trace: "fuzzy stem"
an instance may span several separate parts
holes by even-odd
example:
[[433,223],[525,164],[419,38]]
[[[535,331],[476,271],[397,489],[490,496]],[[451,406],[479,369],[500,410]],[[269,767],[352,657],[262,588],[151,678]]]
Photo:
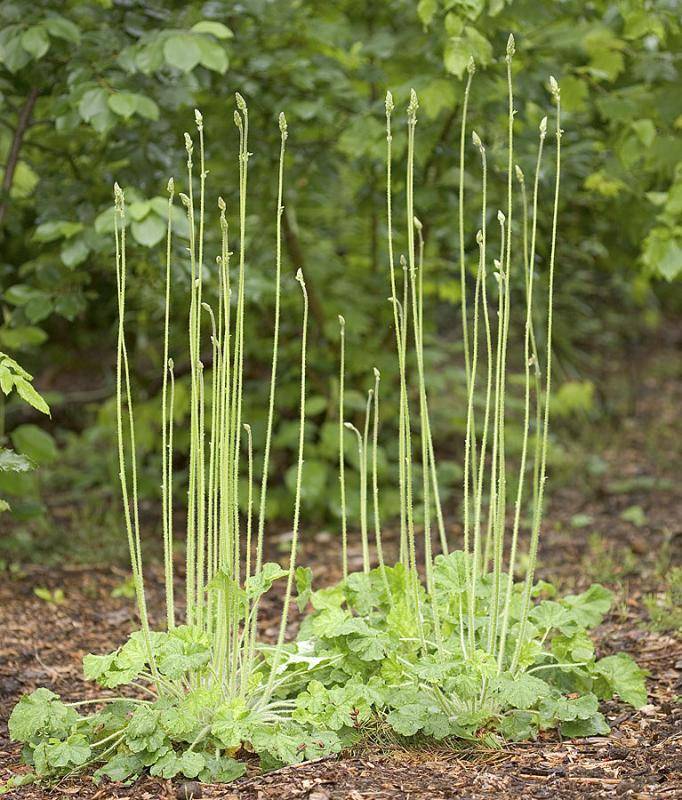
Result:
[[265,696],[271,696],[274,681],[280,664],[285,636],[295,571],[300,519],[301,495],[304,453],[306,404],[307,330],[308,324],[308,296],[302,272],[299,268],[295,278],[300,284],[303,296],[303,311],[301,349],[301,372],[299,434],[297,468],[291,546],[286,588],[276,648],[265,692]]
[[405,562],[408,558],[408,498],[406,468],[407,455],[406,451],[407,429],[406,409],[408,405],[406,385],[405,362],[403,341],[404,337],[405,321],[399,317],[399,303],[396,288],[392,219],[392,140],[391,117],[394,107],[393,99],[391,93],[387,92],[385,105],[386,111],[386,135],[387,145],[386,168],[387,180],[386,191],[387,228],[389,267],[391,294],[390,299],[392,303],[399,372],[400,389],[399,400],[399,483],[400,509],[400,561]]
[[247,516],[245,552],[245,569],[244,580],[247,581],[251,576],[251,555],[253,506],[253,446],[251,426],[244,422],[243,428],[246,434],[247,440],[247,479],[248,483],[247,500]]
[[363,570],[366,574],[370,571],[368,541],[367,520],[367,460],[366,451],[367,437],[372,399],[373,391],[369,390],[366,408],[365,425],[365,436],[350,422],[345,422],[345,427],[356,435],[360,474],[360,522],[363,565]]
[[339,455],[339,472],[342,536],[342,568],[344,581],[348,576],[347,520],[345,473],[344,438],[344,412],[345,372],[345,318],[339,314],[340,337],[339,397],[338,435]]
[[[115,200],[114,224],[115,234],[115,257],[117,277],[118,307],[119,316],[117,346],[116,391],[116,410],[119,471],[126,529],[138,610],[149,663],[154,676],[158,676],[151,640],[144,586],[141,549],[138,503],[135,427],[127,349],[125,339],[126,259],[125,203],[123,192],[116,183],[114,192]],[[129,496],[124,444],[123,419],[123,384],[124,380],[128,413],[129,443],[131,455],[132,515],[130,510],[131,500]]]
[[478,474],[474,497],[474,520],[473,569],[471,590],[473,604],[476,599],[478,575],[482,567],[481,560],[481,527],[483,500],[483,493],[491,404],[491,397],[493,381],[493,362],[492,339],[487,296],[487,165],[486,151],[477,135],[473,141],[478,147],[481,156],[482,170],[482,188],[481,227],[477,236],[479,247],[479,262],[481,295],[485,334],[487,371],[483,426],[478,463]]
[[535,510],[531,535],[529,559],[523,594],[523,599],[519,634],[510,670],[515,671],[518,665],[522,645],[525,640],[532,589],[537,557],[546,474],[551,387],[553,302],[556,249],[561,163],[561,111],[559,86],[552,77],[550,83],[553,96],[557,106],[556,121],[556,167],[549,267],[548,307],[547,324],[547,343],[544,412],[538,493],[538,502]]
[[282,216],[284,211],[283,200],[285,149],[288,136],[287,124],[283,112],[279,116],[279,124],[281,136],[278,175],[277,210],[276,223],[275,286],[275,300],[272,357],[268,410],[261,482],[260,505],[258,523],[258,538],[256,562],[256,573],[261,569],[264,528],[266,515],[266,501],[268,484],[269,464],[274,413],[278,358],[278,352],[280,324],[282,247]]
[[175,626],[173,578],[172,495],[172,473],[169,469],[169,437],[167,417],[168,413],[168,380],[171,268],[172,220],[174,186],[172,178],[168,183],[168,216],[166,250],[165,291],[164,318],[162,395],[161,405],[162,409],[162,518],[164,549],[164,569],[167,629],[171,631]]
[[389,603],[392,606],[392,596],[387,577],[383,552],[380,517],[378,477],[378,458],[379,410],[379,397],[380,371],[374,367],[374,375],[375,379],[374,392],[372,458],[372,483],[375,538],[378,562],[382,575]]
[[514,514],[506,593],[498,656],[498,673],[502,670],[510,614],[521,513],[526,467],[530,421],[531,361],[532,303],[533,262],[535,253],[535,246],[537,207],[537,191],[546,127],[545,119],[540,129],[540,137],[535,176],[534,205],[534,220],[530,256],[531,260],[529,268],[524,270],[526,277],[526,313],[524,335],[524,425],[517,491]]

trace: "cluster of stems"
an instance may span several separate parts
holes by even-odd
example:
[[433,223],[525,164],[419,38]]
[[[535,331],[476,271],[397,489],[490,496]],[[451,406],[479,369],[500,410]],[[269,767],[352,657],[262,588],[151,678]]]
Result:
[[[212,642],[212,662],[206,679],[221,686],[226,696],[248,697],[256,706],[273,708],[278,664],[281,660],[295,572],[300,514],[305,418],[305,384],[308,302],[302,271],[296,275],[303,297],[301,356],[300,427],[293,530],[286,587],[277,642],[269,678],[251,699],[251,677],[257,664],[258,592],[249,588],[262,568],[270,454],[275,411],[279,341],[282,268],[282,225],[285,153],[288,130],[284,114],[279,114],[280,146],[276,216],[275,275],[275,304],[268,409],[257,517],[254,511],[254,459],[251,427],[243,420],[246,303],[245,290],[249,118],[245,100],[237,93],[234,120],[239,135],[239,244],[236,270],[230,249],[225,201],[218,199],[220,251],[211,270],[205,262],[204,246],[206,221],[204,124],[200,111],[195,112],[199,157],[198,182],[194,170],[195,141],[186,132],[187,192],[179,194],[189,225],[189,276],[188,323],[190,440],[187,473],[187,503],[184,623],[208,634]],[[126,298],[126,212],[123,191],[115,185],[115,235],[119,315],[116,393],[120,478],[136,598],[152,676],[163,691],[155,663],[145,594],[139,513],[134,411],[125,334]],[[170,349],[170,332],[173,261],[173,208],[175,185],[172,178],[168,184],[168,224],[166,241],[162,392],[161,396],[162,456],[161,494],[167,630],[178,625],[175,597],[173,446],[175,378]],[[240,478],[246,476],[246,496],[240,496]],[[210,357],[210,371],[203,363]]]
[[[550,244],[547,257],[548,291],[544,301],[547,320],[543,373],[534,321],[539,193],[547,117],[540,122],[538,150],[530,202],[521,168],[514,163],[514,101],[511,70],[516,45],[510,35],[505,58],[508,93],[506,187],[506,209],[497,211],[499,239],[496,257],[490,255],[487,159],[485,145],[474,130],[470,137],[480,160],[482,205],[476,240],[478,255],[474,265],[467,260],[464,189],[469,98],[476,69],[473,59],[469,62],[462,106],[459,165],[458,243],[461,289],[462,342],[465,362],[466,422],[463,463],[462,536],[460,548],[465,553],[466,591],[459,612],[459,648],[465,661],[480,649],[495,659],[498,671],[517,671],[527,628],[542,516],[547,460],[551,380],[552,312],[560,173],[560,90],[554,78],[550,78],[550,92],[556,107],[556,154]],[[397,260],[404,273],[401,287],[394,252],[392,172],[392,118],[395,107],[390,91],[386,96],[386,200],[388,267],[399,384],[398,444],[398,480],[400,504],[400,560],[413,576],[416,623],[423,635],[424,621],[420,612],[417,572],[423,567],[426,593],[433,593],[432,521],[435,515],[441,552],[449,552],[439,493],[424,362],[424,231],[414,209],[414,164],[418,98],[412,90],[407,110],[407,144],[405,198],[407,252]],[[507,449],[507,388],[511,366],[510,355],[514,286],[523,285],[520,319],[524,377],[522,440],[514,498],[509,497],[508,474],[512,467]],[[368,433],[373,415],[375,453],[378,425],[378,382],[369,393],[363,434],[348,421],[344,426],[356,434],[360,467],[360,524],[364,571],[370,569],[367,528]],[[521,630],[511,651],[508,643],[523,512],[529,506],[528,557],[523,576]],[[346,499],[343,452],[345,321],[340,317],[341,347],[339,425],[339,446],[344,574],[348,573]],[[372,464],[372,487],[378,564],[384,566],[379,519],[380,503],[375,459]],[[490,582],[492,593],[484,626],[478,620],[477,588],[483,578]],[[421,490],[418,496],[413,475],[413,458],[417,444],[421,454]],[[439,651],[443,647],[436,605],[431,602],[434,635]],[[417,559],[416,517],[422,520],[424,561]],[[521,226],[514,225],[516,206],[515,183],[520,187]],[[468,305],[470,275],[473,279],[473,310]]]

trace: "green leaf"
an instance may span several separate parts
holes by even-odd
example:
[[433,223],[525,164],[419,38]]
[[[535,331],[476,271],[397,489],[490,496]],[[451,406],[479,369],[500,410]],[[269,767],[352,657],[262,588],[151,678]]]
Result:
[[160,113],[158,105],[151,98],[138,94],[136,97],[136,108],[137,114],[149,120],[155,121],[159,119]]
[[78,314],[85,309],[85,299],[82,294],[78,292],[61,295],[56,299],[55,308],[55,312],[72,322]]
[[15,447],[19,452],[28,457],[39,465],[54,463],[59,455],[54,438],[47,432],[32,424],[25,424],[19,426],[12,431],[11,438]]
[[452,36],[447,43],[444,52],[444,62],[446,70],[459,78],[463,76],[471,57],[473,57],[477,64],[484,66],[491,62],[492,54],[492,47],[489,41],[471,26],[465,27],[461,36]]
[[46,293],[37,290],[35,294],[24,307],[24,312],[31,323],[37,323],[43,320],[49,316],[53,310],[53,302],[51,297]]
[[311,760],[340,752],[343,748],[343,744],[337,733],[332,731],[322,731],[316,730],[311,734],[307,734],[303,739],[300,746],[303,750],[305,758]]
[[131,227],[132,235],[137,242],[142,245],[151,248],[158,244],[166,236],[167,230],[167,222],[155,214],[149,214],[141,222],[132,222]]
[[131,777],[139,775],[142,771],[144,767],[143,761],[136,754],[120,753],[111,758],[106,764],[98,769],[93,776],[96,780],[102,777],[107,777],[116,782],[121,782],[126,780]]
[[541,713],[547,718],[553,721],[570,722],[576,720],[585,720],[589,719],[598,712],[598,702],[596,696],[592,694],[586,694],[576,698],[570,698],[562,696],[546,698],[541,703]]
[[296,697],[296,708],[293,714],[294,719],[313,728],[325,728],[337,731],[345,727],[352,727],[369,719],[372,714],[372,707],[378,703],[376,686],[369,685],[378,679],[371,679],[369,684],[362,683],[360,679],[352,678],[342,686],[338,686],[328,689],[318,680],[311,680],[305,690]]
[[92,121],[94,117],[107,111],[108,93],[102,88],[93,88],[84,92],[78,106],[78,111],[82,119],[87,122]]
[[573,633],[566,635],[553,637],[551,649],[560,662],[572,661],[577,662],[589,662],[594,656],[594,645],[588,634],[583,628],[579,628]]
[[[322,495],[327,486],[329,471],[329,466],[326,462],[315,459],[309,459],[304,462],[303,469],[301,496],[304,503],[315,504]],[[292,491],[295,489],[297,470],[296,465],[292,465],[287,471],[285,475],[285,481],[288,488]]]
[[382,593],[380,592],[382,581],[372,580],[377,577],[377,571],[370,573],[351,573],[345,582],[344,590],[347,597],[349,608],[352,608],[359,616],[366,616],[374,608],[380,607]]
[[109,108],[117,114],[127,119],[136,113],[148,119],[155,120],[159,119],[159,109],[156,103],[151,99],[143,95],[135,93],[122,91],[109,96],[108,103]]
[[28,28],[23,34],[21,38],[22,48],[32,55],[35,60],[39,60],[48,51],[50,44],[48,35],[42,25],[36,25]]
[[38,327],[25,325],[12,328],[0,328],[0,339],[1,343],[10,349],[18,350],[28,346],[36,346],[41,344],[47,339],[47,335],[44,330]]
[[539,628],[544,631],[554,628],[559,629],[568,625],[572,622],[572,617],[570,611],[557,602],[546,600],[532,608],[529,614],[529,619]]
[[35,783],[38,779],[38,776],[33,771],[21,774],[17,774],[10,776],[8,780],[0,785],[0,795],[7,794],[17,788]]
[[180,765],[180,770],[185,777],[191,779],[196,778],[205,767],[206,763],[205,758],[202,754],[191,751],[186,751],[179,757]]
[[593,54],[590,60],[589,66],[587,71],[596,79],[601,80],[613,81],[625,69],[625,62],[623,54],[615,50],[602,50]]
[[355,638],[349,639],[348,644],[349,649],[356,654],[364,661],[382,661],[388,652],[389,644],[389,640],[387,635],[373,630],[368,636],[363,636]]
[[25,378],[28,380],[32,380],[32,376],[17,363],[14,359],[10,358],[7,354],[0,351],[0,365],[4,368],[9,370],[15,374]]
[[21,43],[21,36],[14,36],[0,46],[0,62],[3,63],[10,73],[15,74],[31,61],[31,54],[24,49]]
[[103,655],[88,654],[83,657],[83,672],[86,680],[99,680],[102,676],[106,675],[112,666],[116,656],[116,652]]
[[435,15],[438,8],[438,4],[437,0],[420,0],[417,6],[417,13],[421,22],[426,29],[430,25]]
[[149,771],[152,776],[157,776],[169,780],[175,777],[180,771],[180,760],[174,751],[170,750],[161,755],[151,766]]
[[594,584],[586,591],[578,595],[567,595],[563,602],[571,611],[574,620],[582,627],[591,628],[600,624],[604,616],[610,610],[613,599],[613,593],[599,584]]
[[228,613],[232,614],[236,603],[240,620],[244,615],[247,601],[246,598],[246,593],[239,585],[235,579],[230,576],[220,568],[207,585],[207,590],[212,591],[222,591],[228,603]]
[[150,774],[154,776],[160,776],[167,779],[171,779],[181,773],[187,778],[196,778],[205,767],[207,761],[202,754],[191,751],[187,751],[178,756],[171,750],[166,753],[150,767]]
[[14,376],[7,367],[0,365],[0,390],[7,396],[14,386]]
[[17,306],[22,306],[28,303],[35,295],[36,289],[26,284],[16,284],[9,287],[4,291],[3,298],[5,301]]
[[156,709],[145,705],[140,705],[135,710],[125,731],[125,741],[132,752],[139,753],[145,750],[152,752],[160,750],[166,741],[164,733],[159,726],[160,711]]
[[34,408],[39,411],[50,416],[50,409],[46,402],[29,381],[21,377],[15,377],[14,382],[16,390],[22,399]]
[[109,96],[108,101],[109,108],[120,116],[127,118],[131,117],[135,112],[137,108],[137,95],[130,92],[118,92]]
[[213,757],[206,758],[206,763],[204,768],[199,777],[202,782],[211,783],[227,783],[235,780],[245,774],[246,770],[246,764],[229,757],[221,756],[217,758]]
[[421,89],[419,93],[419,99],[420,105],[429,119],[434,119],[443,111],[447,109],[452,109],[456,104],[456,97],[455,88],[451,80],[439,78],[431,82]]
[[251,599],[259,597],[268,591],[274,582],[283,577],[287,576],[288,571],[282,568],[279,564],[272,562],[268,562],[263,565],[261,571],[250,577],[245,583],[246,596]]
[[537,726],[534,715],[525,711],[515,710],[503,716],[500,722],[499,731],[508,741],[525,741],[534,739],[537,734]]
[[321,638],[333,638],[355,634],[369,634],[371,630],[364,619],[354,617],[347,611],[337,608],[329,608],[323,610],[312,619],[312,629],[315,635]]
[[436,591],[441,592],[446,596],[453,594],[460,594],[466,591],[467,583],[467,565],[468,557],[463,551],[454,551],[446,555],[440,554],[435,558],[433,571]]
[[209,637],[201,630],[183,625],[172,630],[159,645],[158,666],[161,673],[174,680],[181,678],[186,672],[202,670],[211,659],[211,643]]
[[239,747],[243,740],[247,737],[249,732],[248,721],[248,711],[243,701],[238,698],[234,698],[230,702],[222,704],[217,710],[213,717],[211,732],[221,743],[226,748],[234,748]]
[[47,737],[62,738],[68,735],[71,728],[80,718],[75,710],[61,702],[56,694],[45,688],[39,688],[29,695],[24,695],[14,708],[9,718],[8,725],[11,738],[15,741],[28,742],[38,737]]
[[572,738],[580,738],[592,736],[602,736],[606,735],[610,732],[610,728],[604,716],[601,712],[596,712],[588,718],[562,722],[560,727],[562,736]]
[[100,656],[94,655],[86,655],[83,660],[84,671],[89,679],[95,680],[102,686],[110,689],[130,682],[135,678],[145,669],[147,658],[145,646],[139,634],[133,634],[127,643],[121,648],[113,653]]
[[45,587],[35,587],[33,590],[34,594],[39,598],[52,605],[63,605],[66,601],[64,591],[60,588],[53,590],[51,590]]
[[74,44],[79,44],[81,36],[79,28],[71,21],[59,15],[52,15],[45,18],[43,23],[51,36],[63,39]]
[[[656,128],[654,122],[650,119],[641,119],[633,122],[632,127],[640,140],[645,147],[651,147],[656,137]],[[562,98],[564,91],[563,81],[562,82]]]
[[[145,200],[137,200],[130,203],[127,207],[127,214],[133,221],[141,221],[150,213],[152,206],[151,201]],[[163,216],[160,213],[159,216]]]
[[620,515],[622,520],[629,522],[638,527],[641,527],[646,524],[647,518],[645,513],[641,506],[637,505],[633,505],[624,510]]
[[594,672],[604,678],[612,693],[618,694],[623,701],[637,708],[644,706],[647,701],[647,694],[645,678],[648,673],[640,668],[632,658],[627,653],[620,653],[600,659],[594,666]]
[[387,715],[386,720],[391,727],[399,734],[406,737],[412,736],[419,732],[424,726],[428,717],[428,709],[423,705],[418,703],[404,704],[393,710]]
[[201,54],[201,66],[224,75],[230,63],[224,48],[217,42],[203,38],[196,40]]
[[65,741],[47,745],[46,750],[46,758],[50,767],[54,769],[61,769],[72,766],[80,766],[87,762],[91,755],[91,749],[86,738],[81,734],[72,734]]
[[154,38],[149,43],[137,45],[135,53],[135,65],[141,72],[147,75],[161,69],[164,65],[163,40],[158,38]]
[[277,725],[277,726],[260,727],[254,730],[251,740],[252,747],[261,757],[265,756],[266,763],[291,764],[301,762],[304,757],[303,739],[304,735],[301,730],[292,726]]
[[644,263],[652,273],[657,274],[669,281],[673,281],[678,275],[682,274],[682,236],[676,236],[674,231],[666,227],[657,226],[650,232],[645,241],[642,258]]
[[305,610],[310,600],[312,593],[312,583],[313,575],[311,567],[296,567],[295,577],[297,596],[297,605],[300,612]]
[[62,262],[69,268],[73,268],[81,264],[87,257],[89,252],[89,248],[84,239],[78,238],[68,242],[65,242],[61,249],[60,254]]
[[41,224],[35,229],[33,238],[38,242],[48,242],[55,241],[61,238],[70,238],[83,230],[84,226],[82,223],[65,220],[51,220]]
[[508,674],[497,679],[496,686],[498,694],[502,703],[521,710],[527,710],[533,707],[543,698],[549,695],[551,690],[548,684],[542,680],[526,673],[522,673],[515,678]]
[[177,68],[186,73],[190,72],[201,61],[201,49],[196,37],[188,34],[173,34],[164,42],[164,56],[166,61],[169,65]]
[[571,112],[577,112],[582,111],[586,108],[586,104],[589,94],[589,85],[586,81],[571,75],[568,75],[561,78],[561,91],[562,109]]
[[228,39],[234,36],[233,32],[226,26],[220,22],[209,20],[202,20],[191,27],[192,32],[202,34],[209,34],[219,39]]
[[21,473],[31,471],[35,469],[35,465],[26,457],[18,454],[13,450],[6,448],[0,448],[0,472],[16,472]]

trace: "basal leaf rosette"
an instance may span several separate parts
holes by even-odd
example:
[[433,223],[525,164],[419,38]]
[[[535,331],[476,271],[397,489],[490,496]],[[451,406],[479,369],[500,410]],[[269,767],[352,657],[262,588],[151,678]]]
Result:
[[556,729],[565,737],[604,735],[610,730],[599,703],[615,696],[637,708],[646,703],[645,672],[625,653],[598,658],[589,631],[600,624],[612,605],[612,593],[598,583],[581,593],[557,597],[555,588],[541,580],[532,587],[533,604],[519,641],[524,582],[513,584],[509,631],[501,660],[490,653],[491,604],[494,591],[491,574],[482,577],[476,588],[473,637],[476,647],[466,652],[461,643],[469,641],[469,615],[460,611],[469,605],[464,553],[455,552],[435,558],[433,594],[421,587],[415,598],[413,579],[402,565],[352,574],[338,585],[315,592],[305,586],[313,611],[303,622],[300,634],[327,663],[296,701],[293,717],[306,724],[327,725],[345,738],[371,718],[379,719],[400,736],[495,742],[533,739],[543,730]]
[[[204,631],[184,625],[167,632],[152,632],[153,653],[159,674],[153,678],[142,632],[134,632],[125,644],[110,654],[84,656],[84,676],[105,689],[122,689],[140,696],[110,696],[68,704],[44,687],[21,699],[10,716],[9,729],[12,740],[24,743],[23,757],[39,779],[55,779],[95,766],[95,779],[129,780],[148,770],[150,774],[168,778],[179,776],[216,783],[233,780],[246,772],[247,761],[257,755],[262,766],[290,764],[341,750],[340,738],[328,727],[301,724],[290,717],[294,702],[286,698],[293,688],[304,684],[323,659],[306,654],[306,646],[289,645],[279,663],[275,695],[269,699],[265,692],[270,668],[267,656],[262,657],[250,677],[250,688],[241,696],[228,697],[223,686],[215,678],[210,640]],[[97,709],[92,713],[81,713],[86,709]]]

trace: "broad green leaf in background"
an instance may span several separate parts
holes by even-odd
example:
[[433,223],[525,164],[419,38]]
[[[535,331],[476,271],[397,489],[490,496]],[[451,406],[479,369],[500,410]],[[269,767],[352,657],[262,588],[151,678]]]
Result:
[[132,223],[131,228],[133,236],[138,243],[150,248],[156,246],[166,235],[168,223],[154,213],[150,213],[141,221]]
[[53,463],[58,457],[57,447],[54,438],[47,432],[33,424],[24,424],[15,428],[11,434],[12,442],[18,451],[40,465]]
[[169,65],[175,67],[184,72],[189,72],[201,61],[201,50],[197,38],[189,34],[180,34],[172,34],[165,42],[163,50],[166,61]]
[[37,60],[41,58],[49,50],[49,39],[46,30],[43,26],[37,25],[28,28],[23,34],[21,38],[21,46]]
[[233,38],[234,34],[227,26],[220,22],[211,20],[203,20],[192,25],[192,31],[201,34],[209,34],[221,40]]

